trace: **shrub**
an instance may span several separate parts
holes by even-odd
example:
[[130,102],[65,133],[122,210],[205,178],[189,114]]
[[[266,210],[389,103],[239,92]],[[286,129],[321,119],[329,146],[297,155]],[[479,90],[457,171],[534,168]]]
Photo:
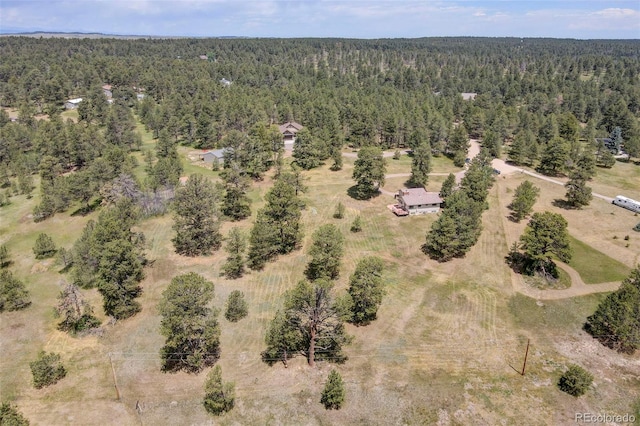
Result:
[[339,202],[336,207],[335,211],[332,218],[341,219],[344,217],[345,210],[345,206],[340,202]]
[[8,265],[9,263],[9,254],[8,249],[5,245],[1,245],[0,248],[0,268],[2,268]]
[[37,359],[29,364],[32,372],[34,386],[39,389],[46,386],[53,385],[66,376],[66,370],[60,361],[60,354],[48,353],[41,351]]
[[587,371],[581,367],[576,365],[571,365],[565,373],[560,378],[558,382],[558,387],[563,391],[573,396],[578,397],[586,393],[586,392],[591,385],[594,377]]
[[355,233],[357,232],[361,232],[362,230],[362,224],[361,217],[359,216],[357,216],[354,220],[351,226],[350,231]]

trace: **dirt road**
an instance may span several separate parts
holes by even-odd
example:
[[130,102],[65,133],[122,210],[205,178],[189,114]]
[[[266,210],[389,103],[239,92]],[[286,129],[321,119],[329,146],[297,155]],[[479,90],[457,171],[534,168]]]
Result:
[[564,263],[556,261],[557,265],[566,272],[567,272],[571,279],[571,287],[564,289],[552,289],[542,290],[530,287],[524,281],[521,275],[511,272],[514,276],[513,283],[516,291],[527,296],[540,300],[555,300],[568,298],[596,293],[609,292],[617,290],[622,282],[612,282],[596,284],[585,284],[576,270]]

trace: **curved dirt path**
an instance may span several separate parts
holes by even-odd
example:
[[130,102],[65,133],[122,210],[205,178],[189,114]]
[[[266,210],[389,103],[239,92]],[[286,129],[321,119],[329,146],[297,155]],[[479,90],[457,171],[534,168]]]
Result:
[[622,282],[612,282],[596,284],[585,284],[577,271],[568,265],[559,261],[555,261],[560,268],[567,272],[571,279],[571,287],[564,289],[550,289],[542,290],[530,287],[524,281],[521,275],[512,271],[513,277],[512,281],[516,291],[527,296],[540,300],[556,300],[586,295],[595,293],[610,292],[617,290]]

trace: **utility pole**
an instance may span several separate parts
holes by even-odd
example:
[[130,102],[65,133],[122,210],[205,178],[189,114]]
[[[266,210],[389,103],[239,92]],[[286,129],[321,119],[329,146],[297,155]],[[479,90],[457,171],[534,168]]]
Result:
[[521,375],[523,376],[525,375],[525,371],[528,354],[530,342],[530,339],[528,339],[527,344],[525,356],[523,365]]
[[118,388],[115,370],[111,356],[111,353],[108,353],[108,355],[111,367],[113,380],[114,382],[114,386],[116,393],[116,397],[119,402],[120,398],[120,393]]

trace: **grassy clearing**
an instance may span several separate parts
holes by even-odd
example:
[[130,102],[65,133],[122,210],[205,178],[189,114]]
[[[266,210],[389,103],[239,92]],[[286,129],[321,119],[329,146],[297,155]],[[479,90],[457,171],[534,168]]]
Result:
[[590,183],[594,192],[604,194],[614,198],[617,195],[624,195],[633,199],[640,200],[640,185],[637,183],[640,182],[640,166],[632,163],[618,162],[611,169],[601,168],[597,168],[597,174]]
[[[511,272],[503,260],[509,246],[525,225],[507,222],[507,205],[520,178],[499,179],[489,196],[489,209],[483,215],[483,234],[465,258],[441,264],[428,259],[419,250],[436,215],[397,218],[385,208],[394,198],[384,194],[367,201],[356,201],[347,196],[354,160],[346,157],[343,171],[330,172],[327,165],[304,173],[309,190],[302,196],[307,206],[302,215],[305,236],[303,248],[235,281],[219,276],[226,254],[222,250],[205,257],[191,258],[175,255],[171,242],[173,221],[171,215],[147,219],[137,226],[147,237],[147,256],[154,262],[145,269],[140,315],[104,328],[104,337],[72,338],[56,330],[52,310],[58,290],[58,267],[34,259],[31,248],[39,231],[50,233],[56,242],[69,247],[81,232],[85,222],[100,212],[82,218],[63,213],[36,225],[28,217],[39,196],[27,201],[18,197],[0,212],[0,241],[8,244],[16,263],[11,267],[33,293],[34,304],[25,311],[1,315],[0,341],[5,355],[0,363],[0,389],[3,399],[12,399],[35,424],[208,424],[214,421],[221,424],[448,424],[476,424],[479,417],[487,424],[522,424],[522,418],[535,418],[537,424],[567,424],[575,410],[597,412],[623,409],[624,392],[638,396],[625,358],[613,353],[582,359],[592,371],[599,371],[597,392],[575,401],[560,394],[555,387],[557,376],[567,362],[596,349],[581,351],[567,345],[591,345],[593,340],[580,331],[584,318],[593,312],[602,295],[541,303],[512,293]],[[265,330],[287,291],[302,279],[312,232],[323,223],[335,223],[345,236],[345,254],[335,290],[343,292],[359,258],[373,254],[385,260],[385,295],[376,320],[366,327],[346,326],[355,341],[344,349],[350,359],[343,365],[321,364],[310,370],[302,357],[294,359],[286,370],[282,365],[266,366],[260,359]],[[237,408],[220,418],[211,419],[200,405],[206,372],[197,375],[161,373],[158,353],[163,343],[157,306],[172,276],[192,271],[199,273],[215,283],[214,307],[221,310],[230,291],[242,290],[249,304],[249,316],[233,325],[220,316],[222,356],[219,361],[225,379],[236,382]],[[60,352],[69,370],[68,376],[55,387],[38,391],[31,387],[28,364],[41,349]],[[620,234],[621,224],[597,221],[610,216],[610,206],[594,202],[594,207],[567,214],[572,234],[581,240],[592,231]],[[328,413],[318,402],[329,369],[338,368],[346,383],[347,399],[343,410]],[[250,194],[254,216],[272,182],[270,176],[254,184]],[[552,200],[563,187],[545,186],[536,210],[553,209]],[[520,366],[527,338],[532,340],[528,375],[521,377],[512,366]],[[104,320],[99,293],[92,289],[84,293]],[[234,225],[248,232],[253,219],[222,225],[224,235]],[[357,214],[363,219],[363,231],[354,235],[348,228]],[[610,240],[612,258],[624,257],[627,249]],[[333,219],[333,212],[340,201],[346,206],[345,219]],[[410,163],[403,159],[398,164],[398,173],[407,172]],[[143,132],[143,147],[152,149],[154,142]],[[115,372],[120,399],[116,399],[113,376]],[[204,170],[192,164],[185,174]],[[429,179],[438,188],[444,176]],[[400,177],[388,184],[394,186],[404,181]]]
[[515,322],[523,328],[529,330],[539,330],[542,336],[552,337],[559,334],[580,331],[587,316],[591,315],[605,296],[601,294],[597,294],[569,299],[539,302],[529,297],[520,294],[516,294],[508,300],[508,307],[513,316]]
[[573,253],[570,265],[579,272],[580,276],[586,284],[593,284],[605,282],[621,281],[628,276],[630,272],[630,268],[606,255],[577,239],[570,236],[570,241]]

